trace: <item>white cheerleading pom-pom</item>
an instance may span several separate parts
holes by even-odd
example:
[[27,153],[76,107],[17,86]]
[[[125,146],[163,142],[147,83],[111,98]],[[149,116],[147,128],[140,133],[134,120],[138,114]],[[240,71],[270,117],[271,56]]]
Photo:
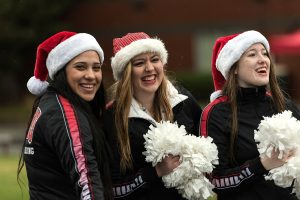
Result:
[[294,151],[294,155],[288,159],[286,163],[280,167],[272,169],[269,173],[265,178],[267,180],[273,180],[276,185],[283,187],[290,187],[294,183],[293,193],[294,191],[299,199],[300,197],[300,121],[293,117],[291,111],[284,111],[284,112],[274,115],[271,117],[264,117],[264,118],[259,125],[258,130],[255,130],[255,135],[254,137],[256,142],[259,142],[257,146],[261,156],[266,156],[271,157],[271,153],[274,149],[280,151],[278,158],[281,159],[284,153],[288,153],[290,151]]
[[175,187],[184,198],[191,199],[206,199],[213,194],[212,190],[213,186],[205,176],[206,173],[212,172],[214,164],[218,164],[218,154],[216,145],[212,142],[212,138],[197,137],[192,135],[187,134],[184,126],[178,127],[177,123],[163,122],[157,124],[157,128],[151,125],[149,131],[144,135],[145,141],[145,147],[146,151],[142,153],[146,156],[146,162],[151,162],[153,166],[162,161],[163,158],[169,154],[175,155],[179,155],[181,163],[174,171],[169,174],[162,177],[162,179],[166,187]]

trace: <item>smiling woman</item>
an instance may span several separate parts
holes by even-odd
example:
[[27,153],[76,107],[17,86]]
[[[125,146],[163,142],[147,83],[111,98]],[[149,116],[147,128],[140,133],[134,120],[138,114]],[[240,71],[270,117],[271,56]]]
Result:
[[35,66],[34,75],[28,82],[27,86],[30,92],[38,96],[32,108],[32,113],[26,133],[18,170],[19,175],[25,162],[26,170],[28,179],[30,199],[73,199],[112,199],[108,150],[102,127],[101,115],[105,105],[105,93],[103,88],[101,66],[104,59],[104,54],[101,47],[93,36],[89,34],[63,31],[51,36],[38,46]]
[[[162,82],[164,74],[163,70],[164,68],[159,56],[157,53],[144,53],[134,57],[132,60],[132,81],[134,96],[141,104],[141,101],[145,102],[147,100],[141,100],[146,97],[152,99],[154,99],[155,93],[158,89]],[[144,107],[150,111],[150,105],[144,105]]]
[[183,199],[175,188],[166,188],[163,183],[161,177],[168,174],[180,164],[179,160],[179,156],[170,155],[153,167],[150,163],[146,162],[145,157],[142,152],[146,151],[144,145],[145,140],[143,135],[147,133],[150,125],[156,126],[159,122],[164,121],[176,122],[180,125],[184,125],[188,133],[198,135],[198,127],[201,109],[190,92],[181,87],[175,85],[169,81],[165,71],[165,66],[167,62],[168,54],[163,42],[157,38],[150,38],[146,33],[141,32],[137,33],[130,33],[120,38],[115,38],[113,42],[114,50],[114,56],[111,63],[114,77],[117,81],[115,85],[114,101],[109,107],[104,117],[110,144],[114,157],[115,162],[112,169],[113,187],[115,198],[142,200],[165,199],[170,199],[174,200]]
[[77,56],[70,61],[66,66],[66,75],[68,83],[73,91],[79,96],[86,101],[92,101],[101,84],[102,78],[101,64],[99,59],[99,55],[94,51],[86,51]]
[[269,57],[268,52],[265,48],[261,43],[256,43],[249,47],[241,57],[239,60],[237,64],[238,66],[234,73],[237,75],[238,82],[239,86],[246,88],[266,85],[269,83],[270,61]]
[[264,46],[260,43],[256,43],[251,46],[246,50],[238,61],[237,65],[240,66],[234,71],[237,76],[239,86],[242,87],[246,88],[258,86],[263,86],[268,84],[269,82],[270,63],[270,59],[267,51]]
[[215,91],[211,96],[211,103],[207,105],[202,114],[200,128],[202,136],[208,136],[212,137],[218,149],[219,163],[212,172],[211,181],[215,186],[215,191],[218,195],[218,200],[246,200],[250,199],[265,200],[288,200],[297,199],[292,193],[292,187],[286,188],[278,187],[273,181],[265,180],[264,176],[268,174],[269,170],[282,166],[285,162],[284,157],[292,157],[294,152],[289,152],[281,158],[275,150],[270,158],[265,156],[260,157],[254,137],[254,132],[258,127],[263,117],[271,116],[286,109],[291,110],[295,118],[300,119],[300,113],[294,104],[288,99],[286,99],[280,89],[276,78],[273,64],[270,58],[270,49],[269,44],[265,37],[260,33],[256,31],[247,31],[242,33],[221,37],[217,39],[213,50],[212,69]]

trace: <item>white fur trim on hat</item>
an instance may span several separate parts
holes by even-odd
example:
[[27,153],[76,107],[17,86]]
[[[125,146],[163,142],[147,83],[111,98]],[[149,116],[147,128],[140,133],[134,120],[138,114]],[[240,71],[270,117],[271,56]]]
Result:
[[233,64],[238,61],[244,52],[252,45],[256,43],[262,43],[268,52],[270,51],[270,47],[268,42],[266,38],[260,33],[256,31],[252,30],[251,31],[247,31],[240,34],[228,41],[221,50],[218,56],[216,61],[216,65],[217,69],[221,72],[225,79],[227,79],[228,73]]
[[216,99],[222,95],[222,90],[216,90],[218,91],[214,91],[210,96],[210,102],[214,101]]
[[38,96],[42,94],[46,91],[49,84],[47,81],[42,81],[33,76],[33,77],[30,78],[27,83],[27,87],[29,91],[33,94]]
[[104,54],[102,49],[96,40],[92,35],[85,33],[79,33],[67,39],[59,44],[53,49],[51,51],[48,56],[46,62],[46,64],[48,71],[49,76],[52,80],[57,71],[58,71],[62,68],[71,60],[78,55],[86,51],[90,50],[94,50],[98,53],[100,57],[101,63],[103,63],[104,59]]
[[121,76],[122,73],[125,67],[132,58],[142,53],[149,52],[155,52],[159,53],[163,64],[166,64],[167,62],[168,57],[168,53],[163,42],[161,40],[152,38],[147,38],[149,39],[143,39],[137,40],[131,43],[118,51],[115,55],[111,60],[111,66],[113,71],[113,75],[115,80],[120,80]]

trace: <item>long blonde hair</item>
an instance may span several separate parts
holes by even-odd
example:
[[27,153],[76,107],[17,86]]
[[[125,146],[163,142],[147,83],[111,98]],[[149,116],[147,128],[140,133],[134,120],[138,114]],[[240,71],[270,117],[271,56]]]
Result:
[[[228,78],[222,90],[223,95],[229,96],[228,97],[228,101],[230,105],[232,113],[231,122],[231,126],[230,149],[230,159],[231,163],[235,163],[235,158],[234,154],[235,142],[237,137],[238,131],[238,110],[237,97],[238,91],[240,88],[238,84],[238,79],[236,75],[235,76],[235,71],[238,66],[237,61],[231,68],[228,75]],[[274,66],[269,54],[268,55],[268,56],[270,60],[270,64],[269,87],[271,95],[271,98],[275,106],[275,109],[279,112],[281,112],[285,110],[285,98],[283,93],[278,83],[276,75]]]
[[[124,70],[120,80],[114,84],[113,89],[113,98],[115,101],[115,112],[114,116],[119,150],[121,160],[120,161],[120,167],[122,172],[132,169],[133,165],[129,135],[128,131],[129,113],[133,96],[132,77],[132,65],[130,61]],[[165,74],[162,82],[157,91],[155,95],[153,104],[154,108],[152,117],[158,122],[162,120],[166,120],[173,121],[173,113],[172,108],[169,101],[168,92],[168,79]]]

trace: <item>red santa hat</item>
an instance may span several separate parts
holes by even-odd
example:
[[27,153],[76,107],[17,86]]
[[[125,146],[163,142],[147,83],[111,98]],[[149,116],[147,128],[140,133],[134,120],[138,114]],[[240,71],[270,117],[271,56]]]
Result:
[[163,64],[167,64],[168,53],[163,42],[157,38],[150,38],[146,33],[140,32],[135,33],[130,33],[120,38],[115,38],[113,41],[113,46],[114,56],[111,60],[111,64],[113,75],[115,80],[120,80],[123,71],[126,66],[131,59],[136,56],[142,53],[149,52],[155,52],[159,54]]
[[35,95],[39,95],[43,94],[46,90],[48,86],[47,77],[49,76],[50,79],[53,79],[55,74],[67,64],[71,60],[78,55],[86,51],[91,50],[95,50],[99,55],[102,64],[104,60],[104,54],[102,49],[96,40],[92,35],[85,33],[79,33],[64,31],[62,31],[50,37],[40,44],[37,49],[35,66],[34,71],[34,76],[30,78],[27,83],[27,87],[30,92]]
[[236,34],[220,37],[217,39],[213,48],[212,59],[212,75],[214,84],[215,92],[212,93],[210,99],[212,101],[218,97],[221,93],[222,88],[226,81],[227,80],[229,71],[233,64],[237,62],[245,51],[252,45],[256,43],[262,43],[268,52],[270,51],[269,43],[265,37],[260,33],[254,30],[250,30],[239,34]]

